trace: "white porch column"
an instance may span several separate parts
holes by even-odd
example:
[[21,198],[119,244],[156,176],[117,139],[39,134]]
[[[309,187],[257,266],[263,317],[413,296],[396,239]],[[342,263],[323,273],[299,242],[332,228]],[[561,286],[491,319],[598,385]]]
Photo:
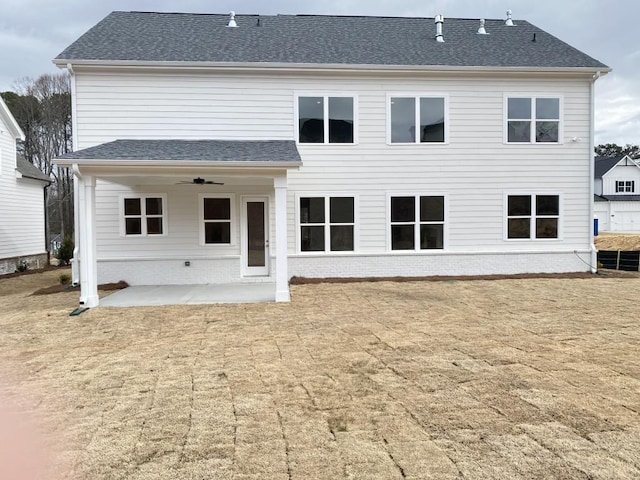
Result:
[[81,289],[80,300],[81,305],[87,307],[93,307],[98,306],[99,300],[98,293],[95,230],[95,177],[86,175],[78,175],[78,186],[82,193],[81,200],[78,205],[79,209],[79,224],[75,227],[79,234],[81,259],[80,264],[80,285]]
[[274,178],[275,198],[275,223],[276,245],[276,294],[275,298],[276,302],[286,302],[290,301],[290,297],[288,281],[288,254],[287,231],[287,179],[286,172],[284,176]]

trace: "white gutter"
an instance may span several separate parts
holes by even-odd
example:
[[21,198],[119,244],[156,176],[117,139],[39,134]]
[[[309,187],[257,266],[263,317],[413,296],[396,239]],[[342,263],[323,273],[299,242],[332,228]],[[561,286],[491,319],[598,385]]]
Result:
[[589,176],[590,180],[589,187],[589,198],[590,212],[589,227],[590,237],[591,259],[591,273],[597,273],[597,250],[595,246],[594,235],[594,229],[595,207],[594,203],[595,185],[595,109],[595,83],[601,75],[601,71],[597,71],[593,76],[590,82],[590,131],[589,154]]
[[369,73],[386,72],[475,72],[498,73],[541,73],[569,74],[586,73],[593,74],[599,71],[603,75],[612,70],[607,67],[518,67],[484,66],[411,65],[382,65],[360,64],[320,64],[298,63],[284,63],[228,62],[162,61],[118,60],[88,60],[54,59],[53,63],[60,68],[68,68],[71,64],[75,67],[84,67],[128,68],[135,67],[154,69],[169,68],[179,68],[187,70],[212,70],[251,71],[274,71],[293,72],[308,71],[312,72],[325,71],[365,71]]
[[134,160],[120,159],[116,160],[102,159],[54,159],[53,161],[56,165],[63,166],[72,166],[76,175],[81,178],[78,168],[80,166],[94,167],[101,166],[152,167],[160,167],[177,170],[185,169],[185,167],[194,168],[209,168],[214,167],[227,168],[243,168],[247,169],[264,168],[272,168],[276,169],[289,168],[297,168],[301,166],[303,162],[280,162],[266,161],[262,162],[252,161],[207,161],[203,160],[199,161],[153,160]]

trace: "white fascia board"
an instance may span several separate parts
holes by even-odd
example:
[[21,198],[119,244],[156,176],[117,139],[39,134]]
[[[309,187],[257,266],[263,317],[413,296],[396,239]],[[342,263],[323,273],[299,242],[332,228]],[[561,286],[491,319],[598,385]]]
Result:
[[53,163],[57,165],[66,167],[77,165],[80,167],[156,167],[168,169],[179,170],[183,168],[211,168],[256,169],[254,168],[267,169],[299,168],[303,162],[277,162],[237,161],[233,162],[201,161],[148,160],[133,160],[85,159],[54,159]]
[[475,66],[417,65],[379,65],[283,63],[219,62],[165,61],[109,60],[76,60],[54,59],[53,63],[60,68],[92,67],[113,68],[137,68],[160,69],[166,68],[192,70],[243,71],[263,72],[267,71],[290,72],[324,72],[328,73],[362,71],[368,73],[415,73],[419,72],[454,73],[469,72],[491,74],[566,74],[570,75],[583,74],[593,75],[599,72],[599,76],[609,73],[612,68],[580,67],[511,67]]
[[25,136],[23,132],[7,106],[0,96],[0,116],[4,121],[11,133],[13,137],[17,140],[25,141]]

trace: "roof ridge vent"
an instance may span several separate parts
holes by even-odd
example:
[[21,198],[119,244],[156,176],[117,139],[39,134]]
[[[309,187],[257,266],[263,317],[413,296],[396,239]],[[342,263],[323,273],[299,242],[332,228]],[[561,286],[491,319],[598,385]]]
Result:
[[235,19],[235,13],[236,12],[232,11],[230,13],[230,19],[228,25],[227,23],[227,27],[233,28],[237,28],[238,26]]
[[485,28],[485,19],[480,19],[480,24],[477,34],[484,35],[488,35]]
[[443,30],[444,16],[440,14],[434,17],[434,21],[436,25],[436,37],[435,37],[437,42],[444,43]]
[[517,26],[513,23],[512,16],[512,12],[511,10],[507,10],[506,15],[507,13],[507,18],[505,22],[505,25],[508,26]]

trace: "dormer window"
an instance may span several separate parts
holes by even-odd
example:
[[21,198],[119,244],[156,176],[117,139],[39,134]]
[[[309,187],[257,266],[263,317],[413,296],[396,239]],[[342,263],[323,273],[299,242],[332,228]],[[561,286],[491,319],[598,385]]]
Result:
[[635,191],[635,183],[632,179],[631,181],[627,180],[622,180],[624,181],[616,181],[616,193],[634,193]]
[[355,98],[351,96],[298,96],[297,101],[297,137],[300,144],[312,143],[327,144],[355,144]]

